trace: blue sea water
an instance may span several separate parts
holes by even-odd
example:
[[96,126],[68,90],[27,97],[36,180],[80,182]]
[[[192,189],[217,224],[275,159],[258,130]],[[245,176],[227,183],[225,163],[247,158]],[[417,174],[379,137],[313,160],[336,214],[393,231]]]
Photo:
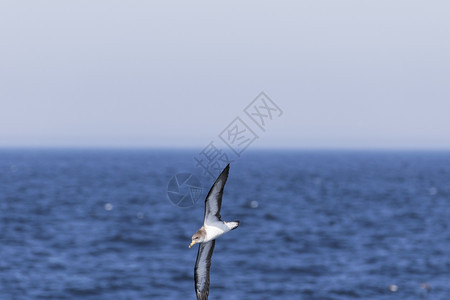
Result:
[[[219,238],[212,258],[210,299],[450,299],[450,152],[292,151],[247,151],[241,158],[232,163],[228,182],[225,188],[222,211],[223,220],[241,220],[239,228]],[[128,150],[4,150],[0,152],[0,299],[195,299],[193,271],[197,248],[188,249],[191,235],[201,226],[203,215],[203,197],[194,207],[181,209],[168,201],[167,185],[173,174],[195,170],[192,158],[196,151]],[[204,195],[214,180],[203,180]]]

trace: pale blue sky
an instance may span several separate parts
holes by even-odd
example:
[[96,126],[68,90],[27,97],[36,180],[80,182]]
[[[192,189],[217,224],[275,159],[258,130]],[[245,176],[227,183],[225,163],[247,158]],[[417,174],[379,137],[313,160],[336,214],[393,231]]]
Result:
[[284,114],[273,122],[252,146],[258,147],[338,148],[450,148],[450,1],[229,1],[223,2],[201,1],[0,1],[0,146],[189,147],[202,147],[217,136],[236,116],[244,116],[243,109],[263,90],[283,109]]

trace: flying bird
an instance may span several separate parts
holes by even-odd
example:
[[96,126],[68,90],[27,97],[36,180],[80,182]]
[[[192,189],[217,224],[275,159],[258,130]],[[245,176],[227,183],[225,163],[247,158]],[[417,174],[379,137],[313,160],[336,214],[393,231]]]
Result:
[[229,163],[216,180],[209,192],[205,200],[205,209],[203,225],[192,237],[192,241],[189,248],[198,243],[199,245],[194,271],[195,285],[197,300],[207,300],[209,294],[210,276],[210,271],[211,259],[215,245],[215,239],[225,233],[235,229],[239,226],[239,221],[227,222],[221,220],[220,212],[224,187],[228,177],[229,171]]

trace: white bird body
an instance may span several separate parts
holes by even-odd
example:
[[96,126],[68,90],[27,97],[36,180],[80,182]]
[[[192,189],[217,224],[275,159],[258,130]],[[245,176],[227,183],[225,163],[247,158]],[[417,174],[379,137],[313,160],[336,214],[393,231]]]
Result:
[[203,228],[205,229],[206,233],[206,234],[205,238],[203,242],[207,242],[213,240],[226,233],[236,228],[239,224],[238,222],[232,222],[216,221],[218,222],[214,222],[211,224],[204,224]]

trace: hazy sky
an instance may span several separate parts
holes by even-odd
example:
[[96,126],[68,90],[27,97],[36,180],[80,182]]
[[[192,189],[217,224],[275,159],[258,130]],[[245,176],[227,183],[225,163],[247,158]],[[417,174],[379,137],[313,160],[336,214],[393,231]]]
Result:
[[245,117],[243,110],[261,91],[265,91],[283,111],[283,115],[268,124],[266,132],[256,131],[260,138],[254,143],[255,147],[342,148],[450,148],[450,1],[269,1],[23,1],[2,1],[0,6],[0,146],[87,146],[202,147],[215,138],[237,116]]

